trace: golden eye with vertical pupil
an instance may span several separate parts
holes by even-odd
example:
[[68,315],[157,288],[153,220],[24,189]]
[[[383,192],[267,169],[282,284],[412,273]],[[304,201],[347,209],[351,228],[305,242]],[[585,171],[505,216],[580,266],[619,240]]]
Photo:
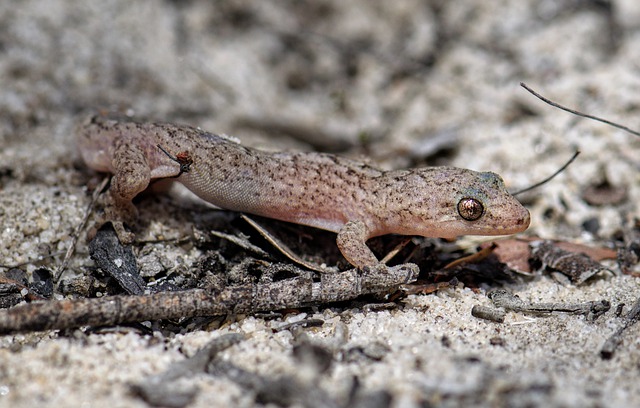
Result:
[[474,198],[463,198],[458,202],[457,209],[460,216],[464,219],[468,221],[474,221],[479,219],[483,215],[484,211],[484,207],[482,203],[478,200]]

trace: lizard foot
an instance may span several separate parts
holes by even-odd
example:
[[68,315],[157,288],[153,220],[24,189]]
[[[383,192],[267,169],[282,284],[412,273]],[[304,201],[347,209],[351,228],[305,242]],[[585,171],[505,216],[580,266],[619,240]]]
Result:
[[381,263],[362,268],[362,288],[364,293],[372,293],[388,291],[395,288],[400,285],[414,282],[417,278],[420,271],[418,265],[411,263],[402,264],[391,267]]

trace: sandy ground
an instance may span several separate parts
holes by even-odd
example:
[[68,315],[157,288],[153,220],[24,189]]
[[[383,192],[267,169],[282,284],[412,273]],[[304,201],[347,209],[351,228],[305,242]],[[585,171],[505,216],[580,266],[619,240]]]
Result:
[[[269,149],[334,150],[390,168],[442,163],[500,173],[511,190],[524,187],[551,174],[579,148],[580,159],[554,181],[521,198],[533,214],[529,235],[606,246],[638,208],[640,200],[639,138],[604,125],[577,118],[543,104],[517,86],[521,80],[561,103],[640,128],[640,7],[632,0],[606,2],[584,1],[356,1],[284,2],[268,1],[189,2],[24,0],[0,2],[0,264],[31,272],[41,265],[55,270],[89,201],[87,184],[91,175],[78,160],[73,141],[73,122],[87,113],[105,109],[127,111],[161,120],[187,123],[241,138],[245,144]],[[506,287],[531,302],[609,300],[614,308],[594,323],[581,316],[557,314],[537,318],[509,312],[503,325],[477,319],[469,313],[474,304],[489,304],[484,288],[478,292],[461,287],[425,296],[409,296],[398,310],[368,311],[360,307],[322,310],[270,321],[250,316],[216,330],[147,336],[134,331],[58,336],[55,332],[1,337],[0,341],[0,407],[54,406],[131,407],[148,405],[132,393],[130,385],[163,370],[224,333],[244,333],[250,338],[220,354],[220,358],[269,378],[302,376],[299,362],[292,357],[293,337],[290,331],[272,332],[272,328],[304,317],[321,318],[326,324],[307,333],[314,340],[327,342],[344,326],[349,331],[341,350],[374,346],[384,349],[381,359],[336,357],[330,370],[312,381],[335,402],[344,406],[355,377],[363,394],[383,391],[367,405],[402,407],[427,406],[640,406],[638,327],[630,329],[613,360],[600,359],[599,347],[621,322],[612,312],[620,302],[630,306],[639,294],[637,277],[621,276],[613,263],[613,272],[578,287],[561,285],[547,276]],[[227,378],[203,373],[181,380],[184,387],[198,386],[192,407],[255,406],[257,395]],[[179,237],[190,228],[188,205],[163,197],[143,199],[139,214],[148,227],[146,239]],[[167,270],[188,267],[199,254],[195,248],[159,243],[140,251],[140,256],[152,257]],[[606,180],[627,190],[627,199],[616,206],[591,207],[580,197],[585,188]],[[90,263],[84,233],[68,274],[81,273]],[[436,138],[454,140],[455,149],[444,157],[432,158],[429,147]]]

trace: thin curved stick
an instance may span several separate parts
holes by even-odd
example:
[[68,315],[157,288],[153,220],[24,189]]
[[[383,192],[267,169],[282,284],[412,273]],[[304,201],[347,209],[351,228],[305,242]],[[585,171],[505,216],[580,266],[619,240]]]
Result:
[[580,151],[576,151],[574,154],[563,166],[550,176],[539,182],[533,185],[513,193],[510,194],[514,196],[528,191],[529,191],[538,187],[546,183],[551,180],[567,168],[577,157],[580,153]]
[[536,97],[546,103],[552,106],[573,114],[583,117],[587,118],[607,124],[616,128],[623,130],[636,136],[640,136],[640,132],[633,130],[628,127],[624,126],[608,120],[574,110],[561,105],[541,95],[533,90],[524,83],[520,82],[521,86]]

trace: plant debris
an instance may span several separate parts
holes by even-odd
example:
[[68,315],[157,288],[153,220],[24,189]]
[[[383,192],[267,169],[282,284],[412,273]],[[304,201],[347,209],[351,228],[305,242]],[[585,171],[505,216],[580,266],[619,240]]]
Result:
[[114,230],[109,224],[105,224],[102,228],[98,230],[93,240],[90,241],[89,248],[91,257],[102,271],[117,281],[121,288],[125,290],[128,294],[137,295],[144,293],[146,284],[140,275],[138,269],[135,256],[130,245],[125,246],[121,244]]
[[609,301],[605,300],[595,301],[591,301],[580,303],[541,303],[527,302],[521,299],[517,296],[504,289],[496,289],[486,295],[491,299],[495,306],[509,310],[522,313],[539,314],[549,314],[555,312],[560,312],[574,314],[582,314],[587,316],[587,320],[593,321],[608,311],[611,306]]
[[414,281],[418,274],[417,265],[405,264],[394,267],[379,266],[362,270],[354,269],[333,274],[319,274],[302,270],[291,266],[285,268],[290,272],[296,270],[298,275],[275,281],[229,286],[218,292],[198,289],[133,296],[112,296],[100,298],[76,299],[31,303],[0,311],[0,334],[70,328],[84,326],[108,325],[162,319],[177,319],[196,316],[212,316],[239,313],[251,313],[301,307],[353,299],[364,294],[382,293],[396,290],[400,285]]
[[584,253],[574,253],[560,248],[551,241],[546,240],[531,243],[533,261],[540,263],[543,267],[560,274],[552,274],[555,278],[563,281],[562,276],[566,277],[573,285],[580,285],[593,276],[604,271],[609,271],[607,269]]
[[242,341],[245,337],[240,334],[232,333],[218,337],[202,348],[192,357],[173,363],[162,373],[148,377],[139,383],[131,385],[131,391],[152,406],[176,408],[185,407],[195,399],[198,391],[196,387],[185,385],[176,380],[186,379],[200,373],[204,373],[207,366],[220,352]]

